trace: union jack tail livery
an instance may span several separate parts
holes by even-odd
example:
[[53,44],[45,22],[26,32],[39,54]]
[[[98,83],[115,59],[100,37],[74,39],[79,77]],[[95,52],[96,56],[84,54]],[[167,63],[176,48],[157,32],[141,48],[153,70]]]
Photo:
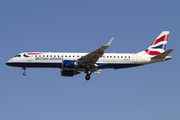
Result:
[[155,40],[149,47],[149,48],[145,50],[146,53],[152,56],[158,55],[163,52],[165,51],[166,46],[169,34],[169,31],[163,31]]
[[165,52],[167,42],[169,34],[169,31],[165,31],[161,32],[161,33],[149,47],[145,50],[138,53],[138,54],[142,54],[147,55],[151,57],[154,57],[164,52]]

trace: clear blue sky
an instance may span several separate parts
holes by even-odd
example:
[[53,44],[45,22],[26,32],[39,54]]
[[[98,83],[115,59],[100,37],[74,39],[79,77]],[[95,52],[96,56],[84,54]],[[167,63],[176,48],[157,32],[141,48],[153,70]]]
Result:
[[[0,66],[0,120],[94,120],[180,120],[180,79],[179,74],[180,60],[180,36],[180,1],[176,0],[153,0],[149,1],[141,0],[128,0],[124,1],[116,0],[93,0],[89,1],[85,0],[37,0],[0,0],[0,49],[1,53]],[[60,69],[43,69],[33,68],[27,69],[27,74],[24,78],[23,74],[23,69],[11,67],[4,65],[8,60],[17,54],[23,52],[90,52],[107,43],[114,36],[114,40],[106,52],[110,52],[135,53],[146,49],[163,30],[170,31],[169,39],[167,49],[175,48],[170,55],[174,58],[172,60],[140,67],[116,70],[104,70],[99,74],[92,74],[90,81],[86,81],[84,73],[70,78],[60,76]]]

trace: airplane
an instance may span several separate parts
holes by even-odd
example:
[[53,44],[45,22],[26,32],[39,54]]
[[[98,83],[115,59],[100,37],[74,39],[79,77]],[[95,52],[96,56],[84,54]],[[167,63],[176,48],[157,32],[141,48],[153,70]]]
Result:
[[61,69],[61,76],[64,76],[71,77],[75,75],[79,74],[82,72],[86,73],[85,79],[90,81],[90,74],[95,73],[99,74],[101,70],[106,69],[117,69],[133,67],[145,65],[149,64],[168,60],[172,59],[172,57],[167,55],[173,51],[173,49],[170,49],[166,51],[165,50],[169,34],[169,31],[163,31],[147,49],[137,53],[105,53],[104,51],[109,47],[112,42],[114,38],[113,38],[106,44],[102,46],[94,51],[90,53],[81,53],[49,52],[27,52],[21,53],[10,59],[10,60],[6,62],[6,65],[16,67],[20,67],[24,70],[23,74],[25,77],[26,73],[26,68],[57,68]]

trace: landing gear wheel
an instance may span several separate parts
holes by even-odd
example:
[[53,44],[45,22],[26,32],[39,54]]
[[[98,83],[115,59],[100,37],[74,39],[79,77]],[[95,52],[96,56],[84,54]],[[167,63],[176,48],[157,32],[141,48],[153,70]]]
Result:
[[85,79],[88,81],[89,79],[90,81],[90,75],[86,75]]
[[26,74],[26,72],[23,72],[24,77]]

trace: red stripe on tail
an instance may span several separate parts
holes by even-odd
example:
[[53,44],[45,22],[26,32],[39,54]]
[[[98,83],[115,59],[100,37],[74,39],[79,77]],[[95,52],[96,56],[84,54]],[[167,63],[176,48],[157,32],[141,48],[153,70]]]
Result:
[[147,49],[144,51],[150,55],[159,55],[160,53],[161,52],[155,51],[151,51]]
[[154,45],[162,41],[167,41],[168,40],[168,36],[170,35],[165,35],[161,37],[155,40],[155,41],[149,46]]

